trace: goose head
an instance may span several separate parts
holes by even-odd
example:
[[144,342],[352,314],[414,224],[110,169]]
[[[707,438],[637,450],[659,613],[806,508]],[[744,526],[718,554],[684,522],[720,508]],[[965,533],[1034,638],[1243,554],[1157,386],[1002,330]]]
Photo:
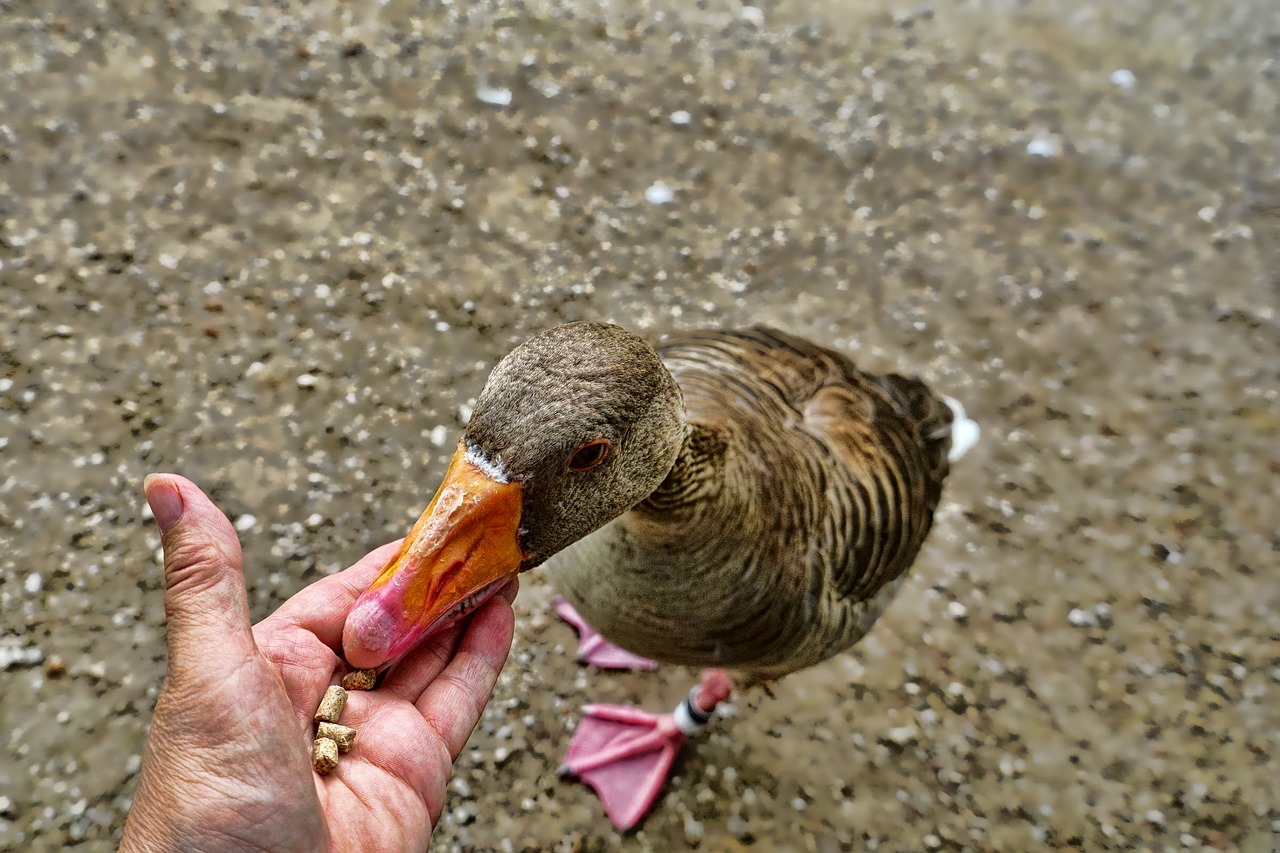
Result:
[[389,563],[353,606],[344,627],[343,646],[348,663],[360,669],[383,667],[466,614],[522,571],[535,567],[563,548],[593,532],[649,496],[669,474],[683,443],[686,427],[680,391],[651,346],[618,326],[581,322],[556,327],[529,340],[506,356],[492,371],[438,491]]

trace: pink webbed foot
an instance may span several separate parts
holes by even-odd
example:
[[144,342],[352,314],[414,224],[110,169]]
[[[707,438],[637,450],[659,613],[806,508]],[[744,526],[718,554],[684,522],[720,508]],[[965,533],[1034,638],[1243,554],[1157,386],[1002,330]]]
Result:
[[611,643],[591,627],[569,602],[558,595],[552,603],[558,615],[576,629],[579,635],[579,645],[576,657],[579,662],[587,663],[603,669],[630,670],[638,669],[653,670],[657,668],[657,663],[649,659],[636,655]]
[[654,714],[630,707],[615,705],[588,705],[573,737],[560,773],[579,777],[598,793],[610,819],[618,829],[625,831],[635,826],[651,808],[664,784],[675,756],[688,738],[705,728],[716,706],[727,698],[731,690],[731,683],[722,671],[708,671],[701,682],[671,714]]

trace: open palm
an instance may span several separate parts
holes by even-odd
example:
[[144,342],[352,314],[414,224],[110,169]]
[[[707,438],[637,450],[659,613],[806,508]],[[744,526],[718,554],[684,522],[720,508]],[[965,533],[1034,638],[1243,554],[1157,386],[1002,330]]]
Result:
[[[346,612],[399,544],[380,547],[348,569],[305,588],[264,621],[250,629],[238,540],[226,517],[188,480],[165,474],[148,482],[148,493],[164,535],[169,671],[160,697],[122,850],[159,848],[193,850],[342,850],[395,851],[424,849],[441,811],[451,768],[487,702],[512,640],[514,585],[477,612],[469,623],[437,636],[402,660],[375,691],[351,693],[340,722],[359,730],[355,746],[328,777],[311,770],[312,716],[326,688],[349,670],[338,654]],[[175,521],[161,504],[169,488],[181,501]]]

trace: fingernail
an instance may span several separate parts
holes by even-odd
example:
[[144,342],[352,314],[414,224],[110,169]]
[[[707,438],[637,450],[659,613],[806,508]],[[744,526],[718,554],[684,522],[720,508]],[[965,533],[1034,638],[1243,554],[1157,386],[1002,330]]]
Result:
[[167,533],[180,519],[184,510],[184,504],[178,489],[170,482],[153,474],[144,479],[144,493],[161,533]]

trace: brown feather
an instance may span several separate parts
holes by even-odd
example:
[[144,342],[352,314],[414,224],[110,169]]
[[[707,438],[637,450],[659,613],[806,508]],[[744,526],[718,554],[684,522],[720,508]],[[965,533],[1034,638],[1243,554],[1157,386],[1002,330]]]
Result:
[[928,532],[949,468],[951,410],[920,381],[896,375],[879,377],[861,371],[844,355],[769,328],[699,333],[672,338],[657,351],[682,392],[688,423],[685,443],[666,481],[641,504],[549,562],[556,584],[596,628],[622,647],[669,663],[736,668],[750,681],[776,677],[822,661],[860,640],[883,611],[915,559]]

